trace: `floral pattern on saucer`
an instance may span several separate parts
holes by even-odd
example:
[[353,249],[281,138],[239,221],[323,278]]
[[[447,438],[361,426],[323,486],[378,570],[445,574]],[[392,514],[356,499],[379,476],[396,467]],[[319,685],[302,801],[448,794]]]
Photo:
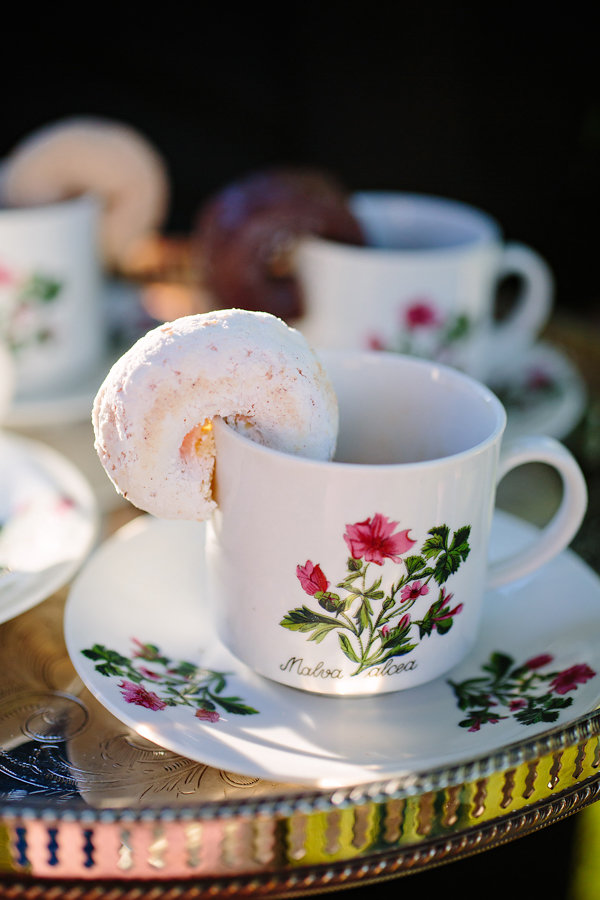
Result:
[[[503,748],[525,745],[551,729],[563,728],[598,709],[600,702],[600,677],[587,675],[600,671],[600,578],[572,553],[566,551],[529,578],[486,595],[478,640],[470,655],[445,676],[413,689],[358,698],[333,698],[297,690],[262,678],[230,654],[216,636],[210,611],[202,546],[206,530],[202,523],[138,517],[95,551],[74,583],[65,609],[64,638],[74,667],[92,693],[119,721],[166,749],[215,768],[278,781],[326,787],[362,784],[406,773],[433,771],[487,757],[493,766]],[[125,670],[107,677],[83,651],[96,645],[115,649],[137,669],[143,666],[162,678],[167,669],[187,661],[195,668],[226,675],[227,685],[216,697],[238,695],[259,714],[243,715],[227,714],[218,706],[219,720],[195,717],[196,708],[207,708],[203,698],[195,705],[176,703],[157,710],[141,704],[140,686],[166,703],[167,698],[154,677],[136,683]],[[496,510],[490,544],[491,559],[504,557],[516,545],[524,545],[538,535],[537,529]],[[529,661],[529,671],[540,676],[502,705],[491,689],[502,681],[483,668],[499,650],[510,659],[508,675]],[[519,722],[528,707],[510,709],[511,700],[526,700],[531,693],[538,701],[547,695],[573,703],[545,711],[559,714],[555,721]],[[461,711],[449,679],[458,685],[483,677],[480,694],[489,694],[490,707],[480,704]],[[499,721],[480,724],[479,730],[458,723],[485,708]],[[144,622],[144,640],[154,637],[159,647],[130,643],[130,636],[139,634],[140,622]],[[134,654],[155,655],[170,659],[168,666]],[[553,661],[531,668],[531,661],[551,656]]]
[[520,374],[521,377],[491,385],[496,394],[506,407],[516,410],[525,411],[540,404],[540,403],[557,399],[561,396],[562,390],[561,381],[550,371],[541,365],[533,365],[525,368]]
[[563,696],[595,677],[597,673],[586,663],[578,663],[560,671],[541,672],[555,660],[551,654],[545,653],[529,658],[526,662],[516,665],[514,659],[506,653],[494,652],[482,667],[484,675],[466,679],[457,684],[449,679],[448,683],[453,689],[460,709],[470,714],[458,724],[474,733],[486,724],[496,724],[512,715],[518,723],[527,726],[542,723],[552,723],[557,721],[561,711],[572,705],[574,698]]
[[98,513],[96,499],[88,482],[75,466],[60,454],[41,443],[6,434],[0,434],[0,623],[10,619],[40,602],[68,582],[92,548],[98,530]]
[[244,703],[238,696],[223,696],[222,692],[226,687],[228,673],[208,669],[186,661],[175,661],[162,654],[158,646],[151,643],[143,643],[134,637],[130,658],[99,643],[81,651],[83,655],[94,662],[96,671],[105,676],[120,678],[119,687],[124,701],[154,711],[160,711],[173,706],[187,706],[194,710],[194,716],[202,721],[214,723],[221,719],[217,706],[227,713],[238,715],[253,715],[259,711]]

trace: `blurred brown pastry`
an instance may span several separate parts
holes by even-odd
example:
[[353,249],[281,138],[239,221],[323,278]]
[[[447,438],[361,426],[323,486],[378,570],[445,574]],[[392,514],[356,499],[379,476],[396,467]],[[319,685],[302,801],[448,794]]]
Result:
[[275,168],[259,171],[230,184],[210,199],[200,211],[194,234],[194,243],[201,279],[211,296],[214,308],[238,308],[269,312],[287,321],[298,319],[302,311],[302,298],[293,271],[293,253],[298,240],[309,234],[349,244],[365,244],[362,231],[350,208],[345,191],[329,174],[317,170],[297,168]]

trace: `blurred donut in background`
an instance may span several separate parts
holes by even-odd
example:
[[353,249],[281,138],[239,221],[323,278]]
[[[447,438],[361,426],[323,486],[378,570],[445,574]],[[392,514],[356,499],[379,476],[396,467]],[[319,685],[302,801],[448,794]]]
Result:
[[45,126],[27,136],[15,146],[3,164],[0,185],[0,203],[13,207],[42,205],[89,193],[98,197],[102,204],[100,231],[100,253],[107,269],[119,269],[137,240],[159,228],[165,220],[168,208],[170,189],[167,169],[162,157],[147,139],[130,126],[108,120],[89,117],[73,117]]
[[345,190],[327,173],[310,169],[282,167],[258,171],[230,184],[211,198],[200,210],[194,230],[193,242],[200,278],[209,294],[213,308],[237,308],[268,312],[287,321],[297,319],[302,313],[302,296],[293,271],[293,253],[297,243],[304,236],[313,235],[344,243],[361,245],[365,243],[361,227],[351,211]]

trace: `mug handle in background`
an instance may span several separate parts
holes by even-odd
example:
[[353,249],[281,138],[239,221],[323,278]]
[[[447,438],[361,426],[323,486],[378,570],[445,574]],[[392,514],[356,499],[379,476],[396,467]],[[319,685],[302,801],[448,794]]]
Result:
[[554,468],[561,476],[563,489],[561,503],[551,519],[531,543],[509,556],[491,563],[488,568],[487,588],[496,588],[531,574],[566,548],[579,529],[586,511],[588,494],[585,479],[577,461],[566,447],[551,437],[542,436],[519,437],[502,447],[497,475],[497,484],[510,470],[527,463],[544,463]]
[[551,314],[554,294],[554,280],[552,272],[545,260],[531,248],[521,243],[509,242],[505,246],[497,275],[497,282],[509,276],[516,276],[522,279],[523,283],[514,309],[508,314],[507,318],[494,326],[492,334],[493,341],[489,348],[488,367],[491,371],[506,369],[507,360],[514,358],[515,352],[521,348],[532,345],[547,322]]

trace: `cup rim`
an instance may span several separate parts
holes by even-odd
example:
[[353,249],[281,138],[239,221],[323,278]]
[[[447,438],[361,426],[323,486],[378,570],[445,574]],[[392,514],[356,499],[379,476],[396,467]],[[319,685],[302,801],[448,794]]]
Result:
[[475,239],[450,245],[415,248],[398,248],[373,245],[361,245],[349,244],[316,235],[308,235],[299,240],[300,248],[309,248],[313,251],[320,249],[345,255],[366,258],[386,257],[392,259],[428,258],[453,256],[471,253],[485,246],[500,243],[503,238],[501,226],[497,219],[489,213],[467,202],[440,195],[407,191],[373,190],[360,190],[351,194],[349,200],[351,209],[361,221],[356,208],[362,200],[373,200],[384,204],[393,201],[416,203],[422,207],[437,208],[447,212],[459,213],[478,225],[479,233]]
[[464,450],[430,459],[404,462],[380,463],[363,463],[316,459],[279,450],[256,442],[227,425],[222,417],[215,416],[213,427],[218,430],[224,429],[234,442],[242,442],[249,452],[267,456],[282,463],[286,462],[318,469],[325,468],[330,471],[377,471],[385,474],[399,471],[418,470],[450,466],[484,452],[497,441],[501,440],[506,427],[507,415],[504,406],[491,389],[473,377],[447,365],[407,355],[383,351],[352,351],[331,349],[314,351],[327,372],[327,359],[352,360],[359,364],[376,365],[378,359],[397,360],[410,367],[433,370],[437,373],[437,378],[445,377],[467,386],[493,409],[495,421],[494,427],[484,438]]
[[42,218],[66,212],[73,208],[81,207],[85,209],[99,211],[101,206],[99,198],[91,191],[74,196],[44,203],[31,204],[16,206],[0,206],[0,222],[4,219],[22,219],[35,217]]

